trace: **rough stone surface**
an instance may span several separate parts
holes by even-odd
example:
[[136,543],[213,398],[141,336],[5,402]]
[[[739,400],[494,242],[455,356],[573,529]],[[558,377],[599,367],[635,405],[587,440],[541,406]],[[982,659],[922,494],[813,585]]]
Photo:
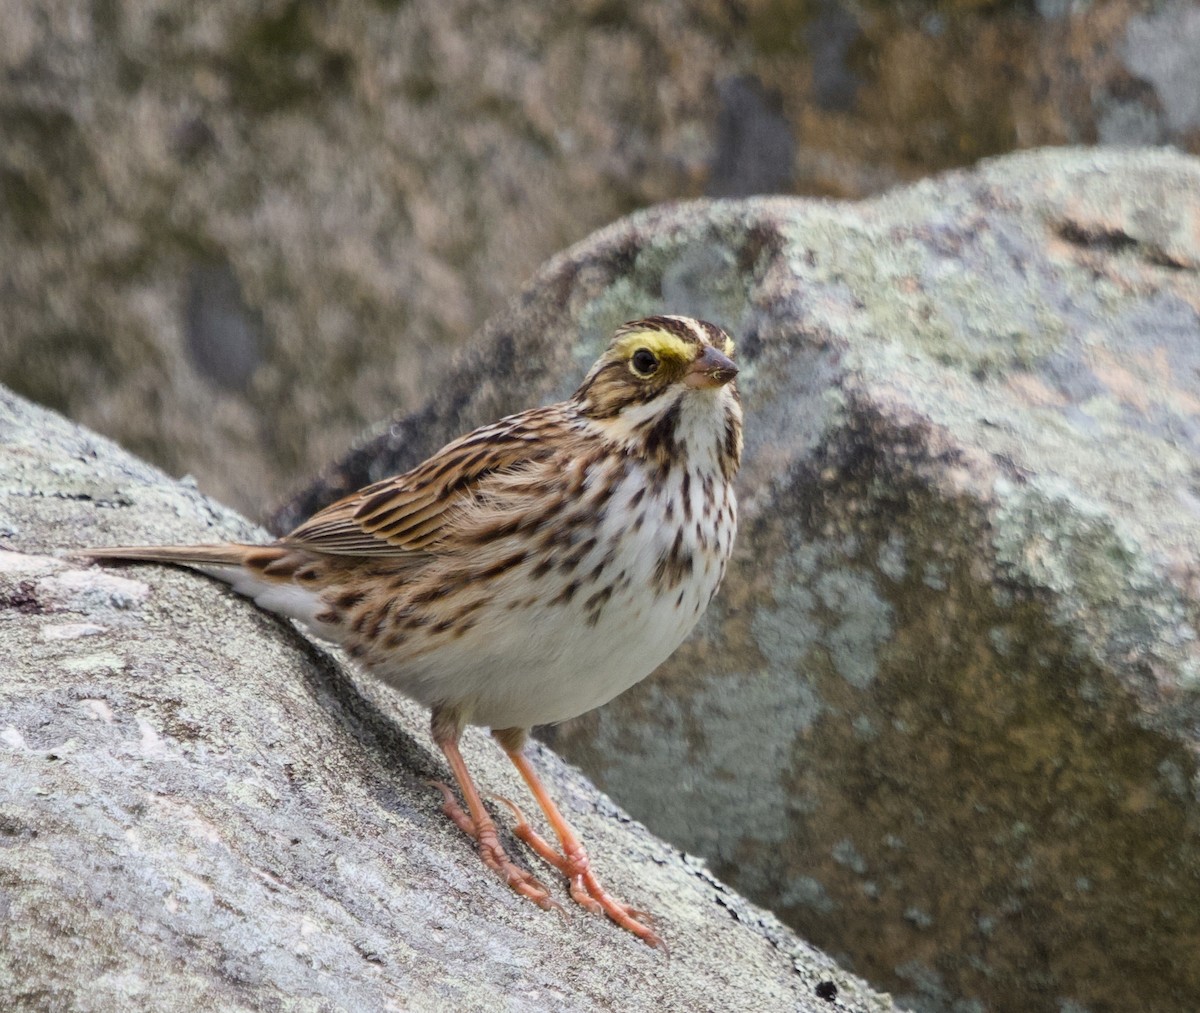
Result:
[[[424,733],[425,714],[372,685],[358,683],[340,661],[215,583],[188,572],[155,566],[100,568],[50,554],[57,547],[89,543],[253,537],[261,531],[85,431],[0,389],[0,836],[0,992],[5,1010],[305,1009],[309,1010],[826,1010],[817,987],[832,981],[844,1009],[881,1013],[895,1008],[713,877],[702,862],[653,837],[544,747],[535,757],[615,890],[658,914],[674,954],[669,958],[572,905],[557,915],[522,901],[481,865],[465,837],[447,821],[428,779],[449,777]],[[468,760],[486,789],[521,798],[515,776],[493,743],[474,732],[464,742]]]
[[1176,3],[965,0],[909,4],[774,0],[577,0],[359,2],[355,0],[205,0],[5,0],[0,35],[0,382],[89,424],[242,509],[257,512],[346,447],[356,432],[398,407],[414,407],[457,346],[508,299],[543,260],[630,210],[670,198],[794,192],[855,196],[1013,148],[1065,143],[1171,143],[1200,153],[1196,47],[1200,24],[1193,4]]
[[853,206],[787,199],[687,204],[634,215],[552,261],[417,413],[391,421],[277,520],[284,526],[347,487],[407,467],[470,425],[569,391],[613,324],[652,311],[683,311],[714,319],[738,337],[747,417],[741,536],[726,585],[693,638],[655,676],[605,708],[562,728],[553,741],[657,832],[710,858],[718,872],[869,978],[922,1011],[1200,1009],[1200,802],[1198,792],[1200,542],[1200,162],[1172,152],[1051,151],[1005,158]]

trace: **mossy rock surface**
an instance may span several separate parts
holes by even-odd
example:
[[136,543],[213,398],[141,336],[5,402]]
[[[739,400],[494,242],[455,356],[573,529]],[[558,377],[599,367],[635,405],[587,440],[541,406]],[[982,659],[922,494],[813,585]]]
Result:
[[916,1008],[1179,1009],[1200,1006],[1200,802],[1198,798],[1200,547],[1200,161],[1174,153],[1074,151],[1014,155],[854,205],[777,198],[690,204],[636,214],[553,260],[416,413],[391,420],[277,519],[283,526],[348,487],[412,465],[453,435],[498,414],[566,395],[612,325],[657,310],[708,316],[737,336],[747,422],[740,539],[725,586],[690,641],[652,679],[547,737],[659,833],[707,856],[725,877]]

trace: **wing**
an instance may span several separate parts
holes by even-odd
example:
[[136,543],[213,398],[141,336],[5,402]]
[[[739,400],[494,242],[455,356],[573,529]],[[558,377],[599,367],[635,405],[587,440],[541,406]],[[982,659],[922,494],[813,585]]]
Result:
[[402,556],[410,553],[434,551],[438,544],[452,535],[452,518],[477,501],[481,483],[489,477],[542,463],[553,457],[569,427],[567,415],[560,404],[513,415],[454,440],[411,471],[367,486],[322,510],[280,540],[280,544],[336,555],[373,556]]

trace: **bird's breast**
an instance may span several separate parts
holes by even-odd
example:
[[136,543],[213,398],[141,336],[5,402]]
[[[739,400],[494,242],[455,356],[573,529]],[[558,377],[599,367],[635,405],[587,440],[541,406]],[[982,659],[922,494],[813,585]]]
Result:
[[535,527],[494,541],[469,559],[436,560],[418,579],[396,589],[384,606],[377,602],[365,620],[359,615],[351,649],[378,675],[427,705],[455,705],[473,722],[497,728],[559,722],[603,704],[650,673],[685,639],[718,588],[731,550],[736,522],[734,491],[717,470],[647,469],[627,460],[589,474],[576,495]]

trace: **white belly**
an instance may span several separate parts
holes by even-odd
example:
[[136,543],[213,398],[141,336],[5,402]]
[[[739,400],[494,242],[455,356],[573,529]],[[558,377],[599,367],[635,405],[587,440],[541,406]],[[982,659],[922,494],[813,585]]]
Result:
[[[690,519],[663,523],[664,506],[648,493],[639,505],[647,519],[640,528],[631,531],[630,512],[622,507],[641,484],[632,482],[615,496],[596,544],[567,577],[555,572],[536,580],[531,574],[537,560],[526,563],[498,582],[491,602],[467,634],[393,667],[372,666],[374,673],[430,707],[448,703],[459,708],[468,722],[494,728],[523,727],[566,720],[603,704],[651,673],[687,637],[718,588],[732,544],[736,510],[732,490],[717,486],[725,510],[703,509],[701,485],[692,482]],[[692,560],[688,572],[673,582],[662,577],[660,563],[673,546]],[[567,603],[547,604],[577,574],[580,585]],[[588,576],[612,548],[615,539],[619,548],[600,576],[589,582]],[[591,597],[609,586],[612,592],[598,609]],[[667,491],[679,495],[677,475]],[[540,596],[537,605],[525,604],[534,592]]]

